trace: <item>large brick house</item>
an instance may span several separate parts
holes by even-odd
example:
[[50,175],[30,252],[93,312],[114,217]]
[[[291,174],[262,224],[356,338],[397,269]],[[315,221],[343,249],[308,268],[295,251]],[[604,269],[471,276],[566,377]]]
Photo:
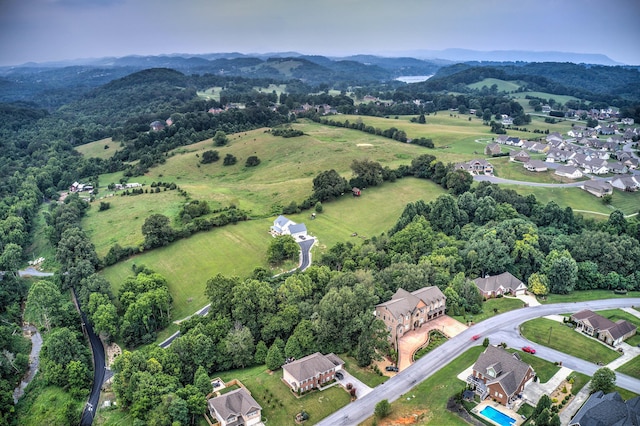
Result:
[[620,320],[614,322],[589,310],[582,310],[570,316],[570,320],[576,323],[576,330],[598,339],[612,346],[618,345],[626,339],[636,334],[637,327],[626,320]]
[[472,375],[468,376],[467,381],[483,399],[490,398],[506,406],[510,406],[523,391],[526,384],[533,380],[535,373],[532,367],[520,359],[517,353],[511,353],[499,346],[493,346],[489,345],[474,364]]
[[335,378],[335,372],[343,368],[344,362],[339,357],[332,353],[325,355],[318,352],[286,364],[282,366],[283,372],[283,381],[295,392],[299,391],[304,392],[321,387]]
[[246,389],[241,388],[208,400],[208,407],[211,416],[216,418],[221,426],[255,426],[262,425],[261,416],[261,407]]
[[389,301],[376,305],[375,310],[375,315],[384,322],[389,332],[389,338],[394,346],[398,339],[407,332],[422,326],[426,322],[440,316],[444,315],[446,307],[446,297],[438,287],[434,286],[422,288],[411,293],[403,289],[398,289]]

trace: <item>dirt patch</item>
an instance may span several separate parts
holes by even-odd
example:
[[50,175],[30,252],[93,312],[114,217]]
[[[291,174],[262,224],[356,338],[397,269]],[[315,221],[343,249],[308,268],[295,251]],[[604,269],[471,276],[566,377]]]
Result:
[[374,145],[367,143],[366,143],[360,143],[356,145],[359,147],[370,147]]
[[431,416],[429,410],[415,410],[401,415],[397,417],[389,417],[378,421],[378,426],[400,426],[404,425],[425,424],[429,423]]
[[107,367],[111,367],[112,364],[116,357],[122,353],[121,349],[117,344],[113,343],[110,345],[105,346],[105,351],[107,358]]

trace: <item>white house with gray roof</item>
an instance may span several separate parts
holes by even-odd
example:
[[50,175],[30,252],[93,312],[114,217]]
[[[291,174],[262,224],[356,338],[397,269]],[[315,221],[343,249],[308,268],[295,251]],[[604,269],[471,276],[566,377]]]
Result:
[[245,388],[241,388],[208,400],[208,406],[211,416],[216,418],[221,426],[256,426],[263,425],[261,418],[261,412],[262,408]]
[[415,291],[411,293],[403,289],[399,288],[389,301],[376,305],[375,310],[375,316],[384,322],[389,333],[389,340],[396,348],[397,340],[406,333],[420,327],[425,323],[433,319],[441,316],[445,314],[446,306],[446,297],[438,287],[434,286],[430,286]]
[[305,224],[303,223],[298,224],[284,216],[280,215],[275,219],[273,224],[270,229],[272,235],[276,236],[285,235],[290,235],[295,238],[306,237],[307,235],[307,229]]

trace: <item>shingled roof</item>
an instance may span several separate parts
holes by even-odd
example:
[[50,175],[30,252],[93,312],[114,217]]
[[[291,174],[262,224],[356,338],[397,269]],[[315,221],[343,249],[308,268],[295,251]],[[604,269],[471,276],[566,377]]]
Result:
[[433,301],[445,300],[446,298],[440,289],[435,286],[430,286],[415,291],[411,293],[401,288],[399,288],[389,301],[377,305],[377,307],[386,307],[389,312],[397,319],[405,315],[412,314],[419,302],[422,301],[428,305]]
[[299,382],[316,376],[333,369],[338,366],[345,363],[333,353],[326,355],[317,352],[282,366],[283,370],[287,371],[295,380]]
[[568,426],[632,426],[640,424],[640,397],[633,398],[625,402],[620,395],[616,392],[605,394],[601,391],[593,393],[570,422]]
[[263,409],[248,392],[244,388],[240,388],[217,397],[209,399],[208,403],[209,407],[214,409],[217,414],[221,416],[221,418],[228,422],[230,419],[240,417],[246,416],[247,414],[257,410]]
[[615,323],[612,321],[589,310],[583,310],[571,315],[576,320],[588,323],[594,330],[600,331],[608,331],[613,339],[616,340],[630,332],[636,328],[636,326],[625,320],[619,320]]
[[478,278],[473,281],[479,289],[484,293],[489,293],[494,292],[500,288],[501,286],[505,289],[515,292],[518,287],[523,283],[509,272],[505,272],[495,276],[488,276],[484,278]]
[[472,369],[487,377],[493,377],[487,372],[492,369],[495,373],[495,377],[486,382],[487,386],[493,383],[500,383],[502,387],[509,396],[514,394],[526,376],[530,366],[524,362],[515,354],[508,352],[501,347],[491,346],[490,344],[479,357]]

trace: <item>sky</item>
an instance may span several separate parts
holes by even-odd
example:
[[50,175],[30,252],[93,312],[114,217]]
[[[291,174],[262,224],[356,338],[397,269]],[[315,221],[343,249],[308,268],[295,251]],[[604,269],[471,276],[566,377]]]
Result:
[[505,50],[550,51],[603,54],[620,63],[640,65],[640,0],[630,0],[310,0],[0,0],[0,66],[84,58],[181,53],[191,54],[224,52],[261,53],[295,51],[304,54],[339,56],[355,54],[376,54],[382,56],[396,56],[404,52],[458,48],[486,51]]

